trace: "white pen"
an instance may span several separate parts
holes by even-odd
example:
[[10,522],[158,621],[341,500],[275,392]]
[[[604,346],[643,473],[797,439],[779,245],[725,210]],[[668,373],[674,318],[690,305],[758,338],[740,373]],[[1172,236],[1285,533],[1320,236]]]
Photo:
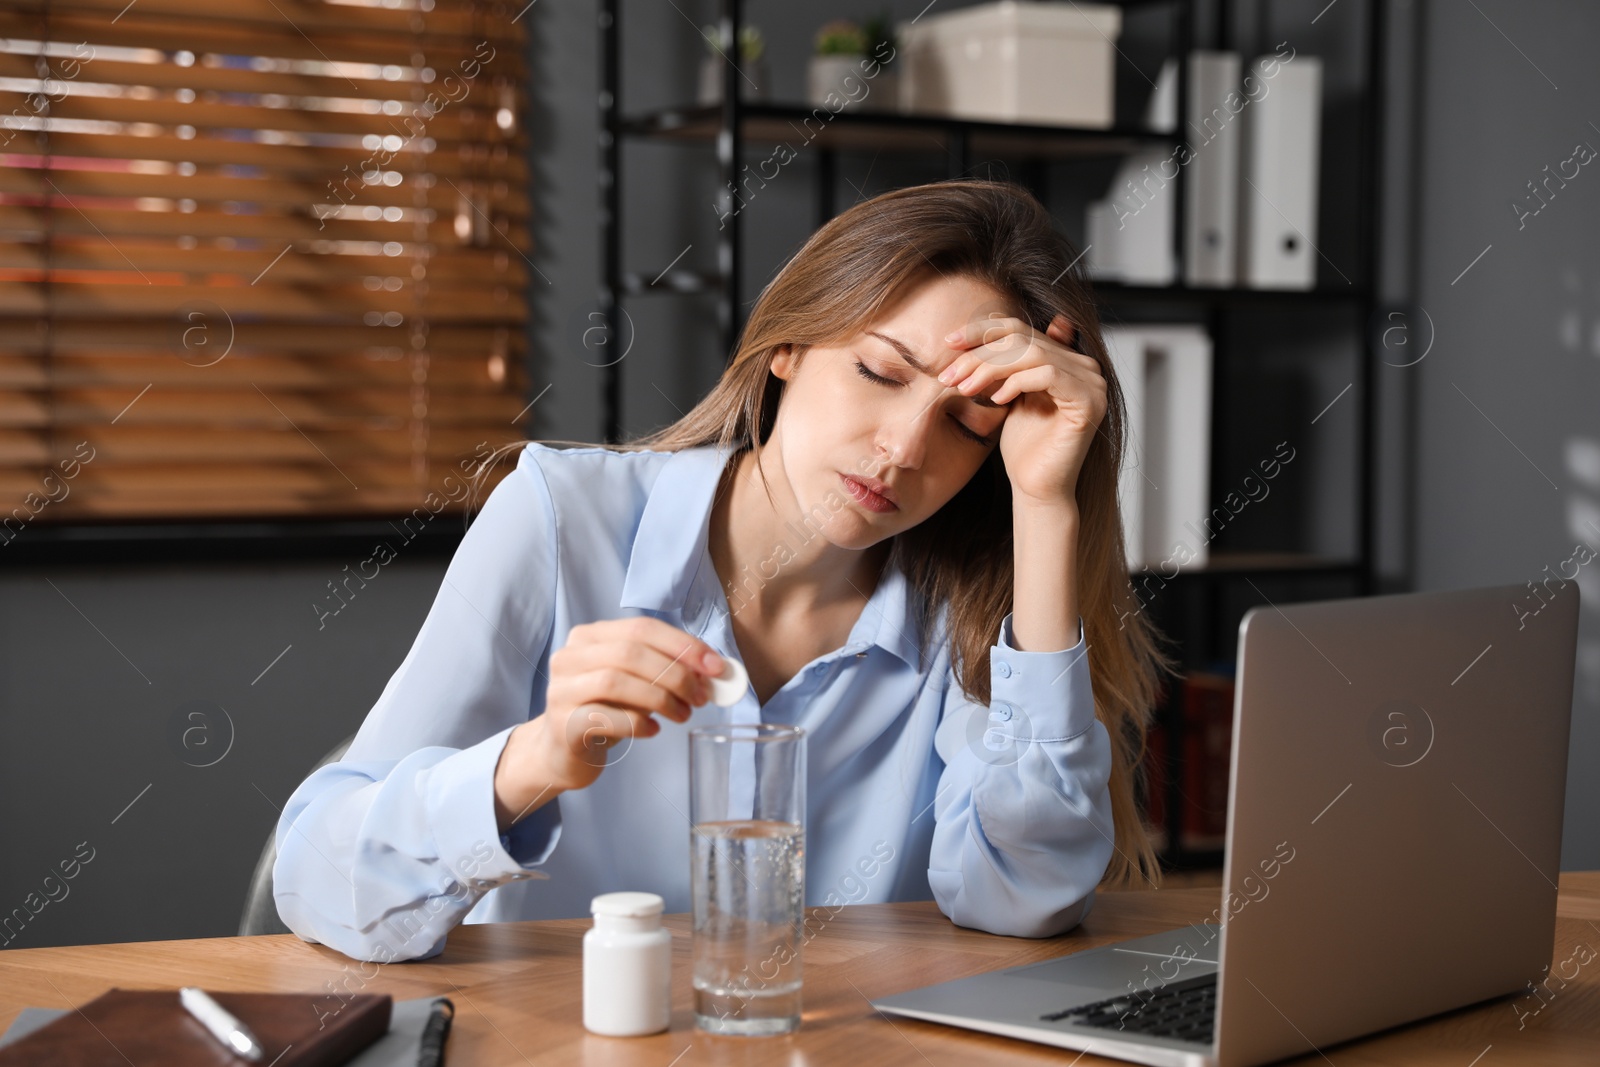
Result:
[[253,1033],[239,1020],[198,987],[184,987],[180,989],[180,1003],[214,1036],[237,1055],[252,1061],[260,1061],[263,1057],[263,1050]]

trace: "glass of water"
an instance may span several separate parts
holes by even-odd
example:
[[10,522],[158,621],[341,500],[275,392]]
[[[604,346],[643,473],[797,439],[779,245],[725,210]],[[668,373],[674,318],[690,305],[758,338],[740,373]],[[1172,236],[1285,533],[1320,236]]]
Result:
[[697,1026],[709,1032],[745,1035],[784,1034],[798,1029],[801,1019],[801,947],[804,923],[805,732],[799,727],[765,722],[698,727],[690,731],[691,873],[694,916],[694,989]]

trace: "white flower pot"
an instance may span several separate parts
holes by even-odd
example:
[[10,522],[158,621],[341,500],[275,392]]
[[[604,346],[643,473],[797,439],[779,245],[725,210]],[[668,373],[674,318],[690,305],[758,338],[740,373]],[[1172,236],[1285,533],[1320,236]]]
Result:
[[[702,57],[699,75],[697,102],[700,106],[716,105],[721,102],[723,80],[728,67],[727,61],[721,56],[710,55]],[[744,77],[740,77],[741,93],[739,99],[749,102],[766,101],[768,94],[767,64],[763,58],[752,62],[746,61],[741,68]]]
[[[863,68],[872,69],[866,58],[861,55],[821,55],[811,57],[808,66],[808,101],[811,105],[828,107],[830,111],[847,110],[859,110],[876,90],[876,78],[868,79]],[[834,95],[833,102],[829,101],[830,94]]]

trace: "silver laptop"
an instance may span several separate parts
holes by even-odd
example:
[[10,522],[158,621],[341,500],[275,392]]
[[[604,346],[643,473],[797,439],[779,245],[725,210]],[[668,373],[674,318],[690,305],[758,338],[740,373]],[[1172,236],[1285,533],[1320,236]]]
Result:
[[1579,601],[1576,582],[1559,587],[1515,585],[1250,608],[1240,625],[1222,901],[1210,921],[1031,964],[955,980],[871,1001],[882,1011],[1148,1064],[1184,1067],[1254,1067],[1526,988],[1544,977],[1552,957]]

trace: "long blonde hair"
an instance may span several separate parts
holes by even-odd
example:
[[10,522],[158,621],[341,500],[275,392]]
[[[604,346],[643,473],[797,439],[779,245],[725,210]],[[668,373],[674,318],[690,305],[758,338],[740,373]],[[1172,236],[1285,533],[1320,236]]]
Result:
[[[667,451],[710,445],[738,451],[767,441],[785,382],[770,372],[771,357],[786,344],[797,352],[847,339],[869,325],[903,286],[931,272],[983,281],[1014,305],[1010,312],[1042,332],[1058,313],[1066,316],[1075,331],[1073,348],[1096,359],[1108,384],[1108,410],[1080,471],[1076,491],[1079,514],[1077,582],[1097,717],[1110,733],[1113,761],[1110,782],[1116,848],[1101,883],[1109,888],[1159,883],[1161,869],[1135,797],[1136,780],[1162,672],[1175,673],[1176,661],[1157,645],[1165,638],[1140,609],[1129,578],[1117,489],[1127,430],[1124,398],[1101,337],[1096,302],[1071,244],[1055,231],[1049,214],[1029,192],[1014,183],[963,179],[903,188],[856,204],[817,230],[759,294],[731,360],[714,388],[681,419],[661,429],[610,448]],[[888,564],[900,566],[918,595],[916,609],[926,622],[946,609],[952,661],[963,694],[983,706],[990,700],[989,654],[1012,602],[1014,581],[1011,489],[997,448],[965,487],[935,515],[894,537]]]

